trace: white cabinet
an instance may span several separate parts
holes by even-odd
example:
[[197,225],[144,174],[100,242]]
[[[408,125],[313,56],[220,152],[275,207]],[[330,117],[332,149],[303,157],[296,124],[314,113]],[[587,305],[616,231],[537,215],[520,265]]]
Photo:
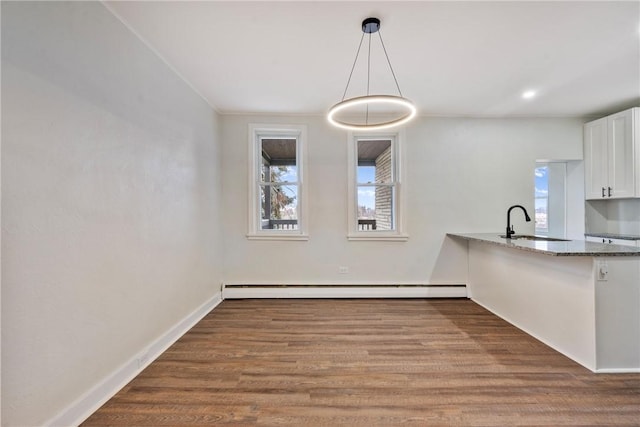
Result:
[[586,199],[599,199],[606,196],[604,183],[608,180],[607,173],[608,169],[607,162],[607,117],[584,124],[584,149],[585,171],[585,195]]
[[607,199],[640,197],[640,126],[640,108],[634,108],[584,124],[585,194],[586,199]]

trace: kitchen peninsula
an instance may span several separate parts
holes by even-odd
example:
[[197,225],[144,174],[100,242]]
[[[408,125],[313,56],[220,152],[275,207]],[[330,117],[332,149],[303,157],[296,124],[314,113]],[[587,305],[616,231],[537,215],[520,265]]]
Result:
[[447,237],[467,241],[468,255],[468,290],[470,298],[487,309],[594,372],[640,372],[640,248],[574,240],[564,241],[543,241],[501,238],[497,233],[467,234],[449,233]]

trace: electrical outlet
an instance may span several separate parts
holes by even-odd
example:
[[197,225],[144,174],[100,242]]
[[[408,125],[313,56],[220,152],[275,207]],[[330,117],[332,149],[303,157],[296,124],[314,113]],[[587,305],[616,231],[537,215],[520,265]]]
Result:
[[606,262],[602,261],[598,261],[596,265],[597,273],[597,280],[600,281],[607,281],[609,272],[608,271],[608,266]]
[[339,274],[348,274],[349,272],[349,267],[345,266],[339,266],[338,269]]

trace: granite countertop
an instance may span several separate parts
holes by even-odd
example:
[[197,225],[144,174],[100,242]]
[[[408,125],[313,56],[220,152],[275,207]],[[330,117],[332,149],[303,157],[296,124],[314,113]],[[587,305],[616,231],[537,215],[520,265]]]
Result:
[[623,234],[607,233],[593,233],[589,232],[591,233],[585,233],[585,236],[593,237],[597,237],[610,239],[633,240],[640,240],[640,236],[638,235]]
[[448,236],[497,245],[525,251],[534,252],[554,256],[636,256],[640,257],[640,248],[620,245],[591,242],[580,240],[556,241],[536,241],[530,240],[506,239],[498,236],[505,233],[496,232],[494,233],[447,233]]

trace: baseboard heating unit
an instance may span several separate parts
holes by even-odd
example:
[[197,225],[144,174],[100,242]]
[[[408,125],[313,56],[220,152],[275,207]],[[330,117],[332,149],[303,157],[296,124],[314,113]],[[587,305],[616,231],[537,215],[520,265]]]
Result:
[[348,284],[324,284],[320,285],[302,284],[224,284],[222,291],[223,299],[272,298],[468,298],[466,284],[377,284],[373,285],[369,284],[358,285]]

